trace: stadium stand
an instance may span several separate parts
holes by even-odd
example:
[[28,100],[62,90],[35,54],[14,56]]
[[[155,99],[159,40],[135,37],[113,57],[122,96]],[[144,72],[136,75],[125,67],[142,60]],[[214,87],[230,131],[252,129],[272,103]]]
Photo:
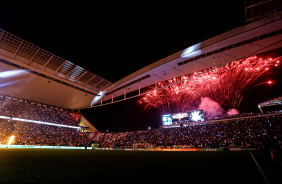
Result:
[[[15,136],[13,144],[18,145],[56,146],[81,146],[85,147],[95,143],[99,148],[130,149],[140,148],[138,145],[145,148],[219,148],[227,150],[235,148],[246,149],[261,149],[272,150],[273,156],[279,159],[281,154],[282,142],[282,114],[278,112],[275,114],[271,114],[262,116],[236,117],[225,119],[220,119],[207,122],[198,125],[194,123],[186,127],[172,128],[159,128],[155,129],[126,132],[83,132],[73,128],[62,127],[45,125],[27,122],[16,121],[12,119],[0,119],[0,145],[7,145],[10,137]],[[66,110],[58,108],[27,101],[3,95],[0,95],[1,104],[0,109],[0,115],[34,119],[44,121],[53,122],[59,124],[77,125],[76,121],[77,117],[72,115]]]
[[0,95],[0,144],[7,144],[10,136],[14,135],[16,137],[13,144],[20,145],[41,145],[64,146],[85,146],[90,145],[91,139],[87,136],[93,136],[93,134],[88,134],[80,131],[74,128],[70,128],[46,125],[38,124],[29,122],[15,121],[8,118],[20,118],[28,120],[32,120],[62,125],[70,125],[74,127],[78,127],[79,117],[79,113],[73,113],[68,111],[68,110],[39,103],[29,101],[5,95]]
[[13,144],[18,145],[37,145],[60,146],[81,146],[90,145],[91,139],[87,137],[89,135],[86,133],[80,132],[74,129],[64,128],[52,126],[48,126],[22,122],[14,122],[7,120],[0,120],[0,128],[1,132],[0,137],[0,144],[7,144],[9,137],[13,135],[16,137]]
[[77,121],[73,118],[71,113],[64,109],[43,104],[29,101],[9,96],[5,95],[0,95],[0,115],[3,116],[13,117],[39,121],[46,122],[61,124],[70,125],[77,125]]
[[282,118],[281,114],[276,116],[268,116],[256,118],[249,118],[217,122],[210,123],[199,125],[194,125],[178,128],[161,128],[149,130],[117,133],[100,133],[96,137],[97,139],[93,142],[99,143],[101,147],[110,147],[131,148],[135,145],[148,143],[152,147],[168,147],[205,148],[217,148],[244,147],[262,149],[268,149],[275,145],[281,146],[282,132]]

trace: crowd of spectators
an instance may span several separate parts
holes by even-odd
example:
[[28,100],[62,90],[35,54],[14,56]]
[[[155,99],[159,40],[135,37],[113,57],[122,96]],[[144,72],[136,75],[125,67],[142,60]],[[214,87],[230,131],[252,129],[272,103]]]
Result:
[[13,135],[15,138],[12,144],[19,145],[35,145],[58,146],[91,146],[91,138],[88,133],[81,132],[75,129],[52,126],[42,125],[33,123],[21,122],[6,120],[0,120],[0,145],[7,145],[10,137]]
[[[0,144],[7,144],[11,135],[16,136],[12,144],[21,145],[39,145],[72,146],[91,146],[91,139],[89,138],[89,134],[82,132],[72,128],[68,128],[53,126],[42,125],[34,123],[22,122],[11,120],[4,119],[0,119]],[[4,116],[8,117],[19,118],[30,120],[34,120],[51,123],[78,126],[78,117],[76,112],[76,114],[60,108],[16,98],[5,95],[0,95],[0,116]]]
[[[211,122],[198,125],[193,124],[185,127],[173,128],[160,128],[148,130],[143,130],[128,132],[90,133],[84,133],[75,129],[63,127],[42,125],[41,124],[13,121],[15,120],[0,119],[0,144],[7,144],[9,137],[15,135],[15,140],[12,144],[23,145],[44,145],[67,146],[90,146],[92,142],[100,147],[125,148],[134,148],[139,145],[145,145],[153,148],[162,147],[176,147],[187,148],[191,147],[216,148],[243,147],[270,148],[274,145],[281,147],[282,135],[282,115],[268,115],[270,116],[230,119],[227,121],[219,121],[215,120]],[[37,103],[27,101],[3,95],[0,95],[0,116],[14,117],[60,124],[77,125],[78,112],[74,117],[66,110]]]
[[263,148],[268,148],[275,144],[280,144],[282,140],[282,116],[267,116],[265,117],[241,119],[224,122],[216,122],[205,124],[176,128],[161,128],[142,131],[138,131],[118,133],[102,133],[96,136],[95,142],[100,144],[101,147],[121,147],[132,148],[139,144],[144,144],[149,145],[152,147],[194,147],[217,148],[222,147],[224,148],[233,146]]
[[49,106],[43,104],[32,102],[25,100],[12,97],[4,95],[0,95],[0,115],[3,116],[21,118],[25,119],[41,121],[46,122],[61,124],[73,125],[73,126],[77,125],[77,123],[68,111],[57,107]]
[[148,130],[127,132],[115,132],[90,134],[81,132],[75,129],[53,126],[41,125],[33,123],[21,122],[6,120],[0,120],[0,144],[7,144],[8,138],[13,134],[16,138],[13,144],[24,145],[52,145],[85,146],[89,146],[93,143],[97,143],[101,147],[124,148],[133,148],[138,145],[143,144],[150,145],[150,147],[199,147],[210,148],[241,147],[269,148],[275,144],[280,144],[282,140],[282,116],[276,115],[278,116],[270,116],[255,118],[250,118],[240,119],[223,122],[216,122],[198,125],[193,125],[185,127],[173,128],[160,128]]

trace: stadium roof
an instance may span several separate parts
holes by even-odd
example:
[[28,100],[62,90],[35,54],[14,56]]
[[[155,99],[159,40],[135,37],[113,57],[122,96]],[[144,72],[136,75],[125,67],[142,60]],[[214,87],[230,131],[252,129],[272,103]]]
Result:
[[273,50],[282,47],[282,12],[277,13],[277,14],[237,28],[191,46],[187,48],[151,64],[112,84],[105,89],[106,92],[103,98],[103,101],[111,101],[110,103],[114,102],[114,97],[124,96],[124,99],[128,98],[127,94],[134,91],[139,90],[139,94],[136,96],[140,95],[140,88],[143,88],[154,85],[159,82],[167,80],[212,67],[225,64],[239,59]]
[[[99,76],[94,74],[87,70],[69,61],[59,57],[20,38],[12,34],[0,29],[0,71],[2,72],[0,77],[1,89],[0,94],[4,94],[14,96],[20,98],[38,102],[70,109],[78,109],[89,106],[91,101],[97,93],[111,84],[111,82]],[[14,76],[10,73],[16,70],[22,70],[21,75]],[[9,77],[5,75],[9,73]]]
[[273,106],[278,105],[282,105],[282,97],[277,97],[279,98],[274,98],[274,99],[263,102],[259,104],[258,105],[259,108],[262,113],[263,113],[262,108],[263,107]]
[[[277,14],[237,28],[191,46],[145,67],[114,83],[100,77],[74,64],[9,33],[0,28],[0,73],[0,85],[1,89],[0,94],[4,94],[20,98],[69,109],[79,109],[89,107],[93,98],[96,97],[95,103],[99,102],[103,96],[103,101],[114,100],[115,97],[121,97],[128,98],[127,93],[140,90],[138,95],[142,94],[140,89],[154,85],[159,82],[184,75],[215,66],[224,64],[253,55],[273,50],[282,47],[282,12],[277,13]],[[20,72],[15,75],[7,72],[16,70]],[[105,96],[101,95],[101,91],[105,91]]]

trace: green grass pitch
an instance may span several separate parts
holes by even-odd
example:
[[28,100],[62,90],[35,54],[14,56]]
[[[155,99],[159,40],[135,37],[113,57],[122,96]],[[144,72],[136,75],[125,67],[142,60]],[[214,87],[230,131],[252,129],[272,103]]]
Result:
[[[265,183],[248,151],[240,152],[156,152],[134,151],[108,151],[86,150],[60,150],[38,149],[0,149],[0,184],[13,183],[146,183],[150,182],[165,183],[243,183]],[[270,153],[254,151],[253,154],[272,183],[281,183],[280,174],[282,170],[280,165],[271,160]]]

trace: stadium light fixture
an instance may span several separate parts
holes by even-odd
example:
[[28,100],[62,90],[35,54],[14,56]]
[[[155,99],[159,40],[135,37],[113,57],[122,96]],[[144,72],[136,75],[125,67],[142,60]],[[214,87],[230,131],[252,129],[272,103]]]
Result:
[[101,100],[101,99],[104,95],[106,92],[107,91],[100,91],[94,98],[91,102],[91,107]]
[[0,78],[8,78],[20,76],[25,74],[28,72],[25,70],[12,70],[8,71],[0,72]]
[[202,53],[203,52],[199,49],[202,43],[197,43],[199,44],[196,44],[187,48],[182,52],[181,57],[194,57]]

